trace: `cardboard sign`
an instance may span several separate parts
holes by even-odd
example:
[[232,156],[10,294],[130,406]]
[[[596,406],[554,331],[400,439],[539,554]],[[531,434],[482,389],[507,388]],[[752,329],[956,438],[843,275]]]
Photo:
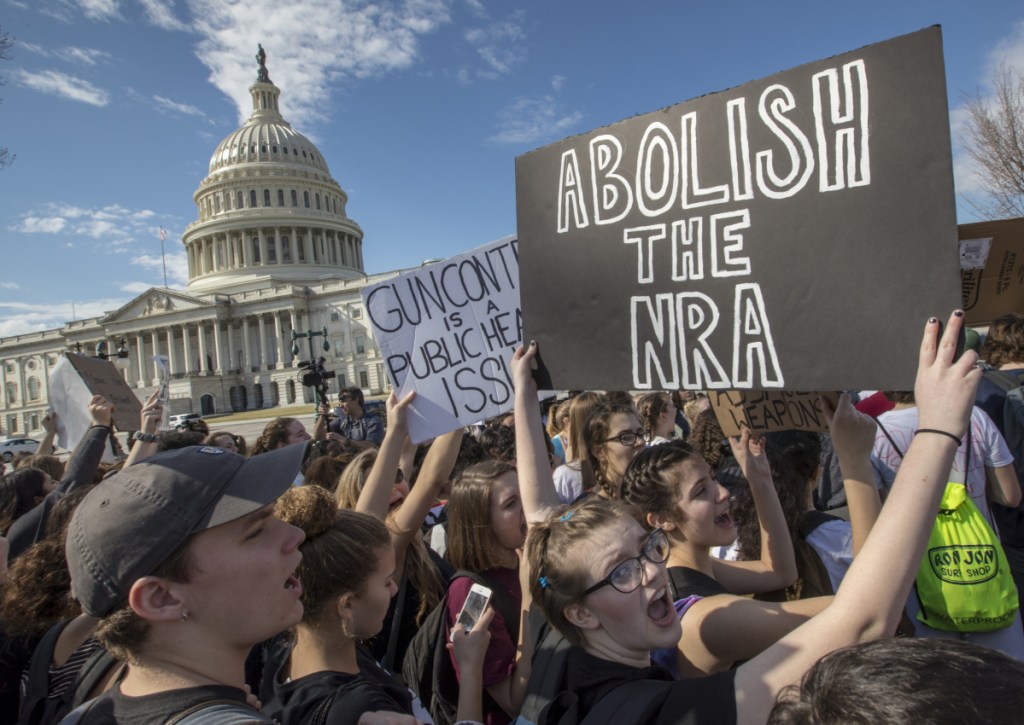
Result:
[[756,433],[789,430],[816,431],[828,431],[828,425],[820,404],[822,394],[836,406],[839,396],[834,393],[731,390],[733,391],[709,391],[709,401],[725,436],[739,436],[744,428]]
[[920,337],[928,316],[944,317],[961,303],[947,99],[939,28],[931,28],[575,136],[516,159],[517,212],[525,338],[538,340],[553,389],[776,389],[780,390],[909,389],[914,382]]
[[963,304],[968,325],[984,325],[998,317],[1011,312],[1019,314],[1024,310],[1024,218],[959,225]]
[[515,348],[522,343],[522,325],[520,307],[518,242],[511,236],[440,262],[408,272],[379,284],[361,290],[391,384],[401,397],[413,389],[418,392],[409,414],[410,437],[416,443],[513,408],[513,387],[509,363]]
[[133,431],[139,429],[142,404],[124,380],[120,372],[111,361],[78,354],[69,354],[65,357],[78,374],[92,395],[103,395],[114,405],[113,422],[117,429],[123,431]]

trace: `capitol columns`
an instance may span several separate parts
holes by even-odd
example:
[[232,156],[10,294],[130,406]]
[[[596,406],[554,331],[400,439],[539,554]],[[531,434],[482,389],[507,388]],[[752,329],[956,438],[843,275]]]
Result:
[[199,355],[199,372],[202,373],[208,369],[206,339],[203,321],[197,321],[197,336]]
[[192,372],[193,360],[189,330],[187,324],[181,324],[183,343],[183,353],[184,359],[183,372],[187,374]]
[[275,331],[276,353],[276,366],[279,370],[284,367],[284,358],[283,351],[288,347],[283,342],[283,333],[281,319],[281,313],[277,311],[272,313],[274,321]]
[[251,372],[253,356],[250,335],[250,325],[248,316],[243,316],[241,320],[242,335],[243,341],[243,349],[242,372],[247,373]]
[[166,329],[167,347],[168,353],[168,369],[170,374],[173,375],[179,372],[177,361],[177,356],[175,348],[174,331],[173,326],[168,326]]
[[269,364],[268,346],[267,341],[265,317],[261,312],[257,317],[259,332],[259,343],[260,347],[259,356],[259,366],[261,371],[267,369]]
[[217,374],[222,374],[228,369],[224,364],[222,334],[220,320],[216,316],[213,320],[214,340],[214,348],[216,360],[214,367]]
[[145,352],[144,341],[142,333],[140,332],[135,335],[135,347],[137,351],[137,364],[138,380],[140,384],[145,385],[146,378]]
[[236,368],[237,360],[235,353],[234,346],[235,321],[230,318],[224,321],[226,326],[227,356],[226,365],[222,365],[222,369],[226,371]]

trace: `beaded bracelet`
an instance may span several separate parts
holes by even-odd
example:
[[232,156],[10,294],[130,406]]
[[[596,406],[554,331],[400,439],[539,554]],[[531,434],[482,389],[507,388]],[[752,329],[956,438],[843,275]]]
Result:
[[948,437],[952,439],[959,445],[961,442],[961,438],[949,432],[942,430],[936,429],[932,429],[922,428],[917,430],[914,434],[915,436],[920,433],[930,433],[943,435]]

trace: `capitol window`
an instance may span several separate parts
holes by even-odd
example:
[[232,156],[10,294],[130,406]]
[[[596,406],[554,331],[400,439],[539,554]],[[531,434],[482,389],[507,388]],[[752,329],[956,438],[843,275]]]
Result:
[[17,400],[17,386],[13,383],[7,383],[6,388],[5,386],[7,403],[11,405],[15,404]]
[[280,189],[279,189],[278,190],[278,206],[285,206],[284,191]]
[[269,189],[264,189],[264,207],[271,207],[271,194]]
[[244,196],[242,191],[237,191],[237,203],[236,207],[239,209],[244,209]]
[[257,196],[255,190],[250,190],[250,208],[255,208],[257,205]]
[[321,201],[319,193],[315,194],[315,200],[316,208],[317,210],[321,210]]
[[295,189],[291,190],[291,203],[292,207],[296,207],[298,206],[297,201],[297,193]]
[[281,235],[281,261],[284,263],[289,263],[292,261],[291,257],[290,240],[287,235]]
[[254,263],[261,263],[261,257],[259,241],[259,237],[252,237],[252,255]]
[[310,208],[310,203],[308,190],[303,192],[304,206],[306,208]]
[[40,399],[41,387],[38,378],[32,377],[28,379],[28,394],[29,400],[34,401]]

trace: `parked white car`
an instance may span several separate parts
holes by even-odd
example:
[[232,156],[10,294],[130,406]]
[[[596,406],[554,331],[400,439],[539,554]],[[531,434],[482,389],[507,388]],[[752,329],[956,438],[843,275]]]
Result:
[[201,419],[201,414],[195,413],[189,413],[183,414],[170,415],[168,424],[171,429],[181,429],[188,421],[193,420]]
[[16,454],[23,452],[31,453],[35,453],[39,445],[39,441],[31,438],[10,438],[0,442],[0,455],[4,462],[10,462]]

